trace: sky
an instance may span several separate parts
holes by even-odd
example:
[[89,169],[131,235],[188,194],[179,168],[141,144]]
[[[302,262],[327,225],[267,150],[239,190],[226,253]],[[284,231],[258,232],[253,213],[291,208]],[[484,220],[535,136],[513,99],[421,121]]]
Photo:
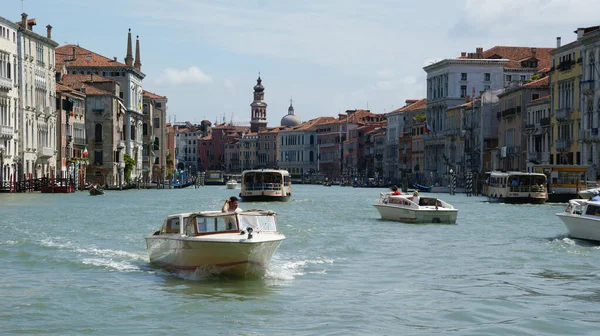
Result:
[[140,39],[142,70],[146,75],[143,83],[144,89],[168,97],[168,120],[199,122],[205,119],[248,124],[254,87],[259,72],[265,88],[268,126],[278,126],[292,99],[296,114],[303,122],[321,116],[335,116],[349,109],[368,109],[375,113],[385,113],[404,106],[406,99],[425,98],[426,75],[422,67],[436,61],[459,56],[461,51],[474,52],[477,47],[490,48],[497,45],[539,47],[556,47],[556,37],[561,36],[563,45],[574,40],[576,27],[599,25],[600,0],[447,0],[443,1],[365,0],[110,0],[99,1],[77,0],[1,0],[0,16],[19,22],[22,10],[37,21],[34,31],[45,36],[46,24],[53,25],[53,39],[61,45],[76,44],[110,58],[115,57],[124,63],[128,28]]

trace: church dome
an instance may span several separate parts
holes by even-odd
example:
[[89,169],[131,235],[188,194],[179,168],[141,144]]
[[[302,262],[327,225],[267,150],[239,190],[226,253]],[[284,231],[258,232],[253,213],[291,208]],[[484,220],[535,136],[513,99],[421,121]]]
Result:
[[294,108],[290,102],[290,105],[288,109],[288,114],[281,119],[281,126],[297,126],[301,124],[301,122],[299,118],[294,114]]
[[301,123],[300,119],[296,116],[292,114],[288,114],[281,119],[281,126],[297,126],[301,124]]
[[262,80],[259,75],[257,80],[257,84],[254,87],[254,91],[257,92],[263,92],[264,90],[264,86],[262,84]]

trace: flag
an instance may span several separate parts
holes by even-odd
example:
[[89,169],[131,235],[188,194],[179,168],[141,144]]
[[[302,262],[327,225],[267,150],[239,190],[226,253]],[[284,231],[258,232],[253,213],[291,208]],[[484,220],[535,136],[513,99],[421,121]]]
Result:
[[82,154],[84,157],[87,156],[88,156],[88,151],[86,146]]
[[429,132],[433,131],[433,129],[429,123],[427,121],[425,124],[425,133],[429,133]]

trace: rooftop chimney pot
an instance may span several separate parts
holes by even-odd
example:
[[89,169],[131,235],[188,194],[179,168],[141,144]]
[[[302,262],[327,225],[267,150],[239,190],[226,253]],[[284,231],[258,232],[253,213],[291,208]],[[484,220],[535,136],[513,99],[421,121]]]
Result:
[[556,44],[556,48],[560,48],[561,46],[561,37],[557,37],[556,40],[557,41]]
[[47,37],[48,39],[52,39],[52,28],[53,28],[52,26],[48,24],[46,27],[47,29]]

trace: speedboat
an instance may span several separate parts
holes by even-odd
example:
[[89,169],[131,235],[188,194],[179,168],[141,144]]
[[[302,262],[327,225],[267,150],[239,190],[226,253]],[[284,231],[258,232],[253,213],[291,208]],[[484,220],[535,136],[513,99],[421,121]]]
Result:
[[229,275],[238,277],[259,276],[263,274],[277,248],[286,237],[277,230],[276,221],[276,213],[272,211],[255,209],[237,213],[233,212],[208,211],[191,213],[174,214],[167,217],[159,229],[145,238],[150,262],[156,265],[175,271],[194,271],[199,270],[208,275]]
[[458,210],[448,203],[441,200],[435,197],[420,197],[417,204],[414,200],[416,200],[412,195],[395,195],[388,192],[381,193],[379,201],[374,205],[379,212],[383,220],[397,221],[409,223],[441,223],[454,224],[456,221]]
[[600,241],[600,202],[583,199],[572,199],[569,202],[565,211],[556,214],[563,222],[566,226],[570,236],[574,238],[597,241]]
[[600,193],[600,188],[596,187],[597,188],[593,188],[579,191],[578,194],[582,199],[588,199],[593,196],[597,193]]
[[232,179],[230,179],[226,184],[227,189],[236,189],[237,185],[238,184],[236,180]]

